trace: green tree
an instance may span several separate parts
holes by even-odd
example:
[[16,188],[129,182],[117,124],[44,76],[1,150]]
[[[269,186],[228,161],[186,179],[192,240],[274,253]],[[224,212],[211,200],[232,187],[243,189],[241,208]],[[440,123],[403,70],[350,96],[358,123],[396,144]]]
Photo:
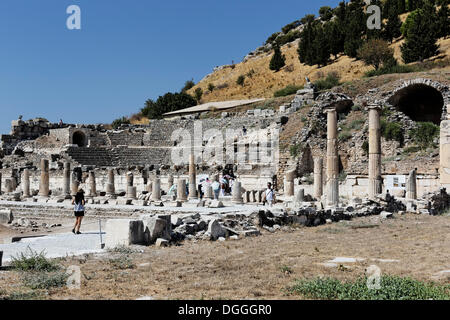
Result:
[[358,51],[358,57],[362,60],[368,65],[373,65],[377,71],[380,66],[386,62],[391,61],[393,57],[394,53],[393,49],[389,47],[389,45],[386,41],[379,39],[369,39]]
[[402,55],[404,62],[408,63],[416,61],[422,61],[437,54],[439,47],[437,43],[438,37],[436,25],[437,17],[436,11],[434,6],[430,1],[426,1],[423,9],[418,9],[416,14],[408,26],[407,30],[405,30],[406,36],[405,43],[401,46]]
[[186,81],[184,86],[181,91],[182,92],[187,92],[187,91],[195,86],[195,82],[192,80],[194,79]]
[[400,28],[401,30],[402,23],[399,17],[398,0],[387,0],[385,3],[384,12],[384,16],[387,17],[387,21],[383,31],[383,38],[391,43],[394,38],[398,38],[401,34]]
[[448,6],[450,2],[449,0],[441,0],[440,4],[441,6],[437,14],[437,18],[436,22],[437,28],[437,35],[439,38],[448,36],[450,33],[450,16]]
[[319,23],[316,26],[314,32],[313,51],[314,49],[314,64],[318,64],[320,68],[320,66],[325,66],[329,60],[330,54],[330,47],[328,39],[329,39],[324,31],[323,25]]
[[333,16],[333,11],[331,7],[327,6],[324,6],[319,9],[319,15],[322,21],[326,21],[324,22],[331,20],[331,19]]
[[203,93],[203,90],[199,87],[197,88],[196,88],[194,92],[195,98],[197,102],[197,104],[200,104]]
[[346,11],[346,30],[345,34],[346,34],[344,46],[344,53],[349,56],[354,58],[357,57],[357,51],[363,43],[363,39],[362,38],[365,34],[367,30],[366,24],[367,20],[367,16],[364,12],[365,3],[361,0],[351,0]]
[[302,32],[299,44],[298,51],[299,58],[300,62],[309,65],[314,65],[315,63],[313,44],[315,37],[315,26],[316,22],[312,21],[307,24]]
[[240,75],[237,80],[236,83],[241,86],[244,86],[245,81],[245,77],[244,75]]
[[285,66],[285,56],[283,55],[282,54],[279,46],[275,44],[274,49],[274,53],[271,59],[269,66],[270,70],[273,70],[278,72],[281,68]]
[[156,102],[150,99],[145,102],[144,108],[141,109],[141,114],[145,116],[150,119],[157,119],[162,118],[163,114],[169,112],[175,111],[194,106],[197,104],[196,100],[191,96],[185,92],[177,93],[171,93],[169,92],[162,96],[159,96]]

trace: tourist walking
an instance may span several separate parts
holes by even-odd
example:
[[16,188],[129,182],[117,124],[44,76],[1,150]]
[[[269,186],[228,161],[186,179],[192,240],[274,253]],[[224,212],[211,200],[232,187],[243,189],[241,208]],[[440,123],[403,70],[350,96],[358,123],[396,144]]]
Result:
[[75,234],[81,234],[80,229],[82,220],[84,216],[85,212],[85,205],[84,190],[80,188],[77,193],[73,198],[72,203],[74,206],[74,212],[76,219],[75,225],[72,231]]
[[265,192],[265,201],[271,208],[272,206],[275,198],[274,193],[274,191],[271,183],[268,183],[267,188]]

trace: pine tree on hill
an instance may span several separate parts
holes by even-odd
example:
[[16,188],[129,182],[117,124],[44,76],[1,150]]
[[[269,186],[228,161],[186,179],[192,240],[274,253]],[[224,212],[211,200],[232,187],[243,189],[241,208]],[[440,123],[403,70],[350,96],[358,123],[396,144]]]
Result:
[[354,58],[357,57],[357,51],[361,46],[363,42],[362,37],[366,34],[367,28],[367,16],[364,11],[365,3],[363,0],[353,0],[348,4],[348,8],[346,10],[346,33],[344,48],[344,53],[349,56]]
[[269,68],[272,70],[276,71],[278,72],[281,68],[285,66],[285,59],[284,55],[282,55],[281,51],[278,45],[275,45],[274,48],[274,54],[270,62]]
[[439,38],[448,36],[450,33],[450,19],[448,6],[450,2],[449,0],[441,0],[440,4],[441,6],[437,14],[437,35]]
[[397,0],[387,0],[385,4],[384,11],[387,18],[387,22],[384,29],[383,36],[384,39],[390,42],[395,38],[398,38],[401,34],[400,28],[401,30],[402,23],[399,17],[399,13]]
[[308,23],[305,27],[301,35],[301,39],[299,43],[298,52],[300,62],[309,65],[315,65],[315,54],[313,48],[315,23],[314,21]]
[[315,54],[314,55],[315,59],[314,60],[314,64],[318,64],[320,68],[320,66],[324,66],[328,63],[330,55],[330,50],[329,39],[325,33],[322,24],[317,24],[314,33],[313,49]]
[[402,55],[404,62],[407,63],[418,61],[422,61],[437,54],[439,47],[437,44],[438,37],[436,21],[437,21],[437,16],[435,8],[431,2],[427,1],[422,9],[417,9],[416,13],[410,22],[406,31],[406,38],[405,43],[401,46]]

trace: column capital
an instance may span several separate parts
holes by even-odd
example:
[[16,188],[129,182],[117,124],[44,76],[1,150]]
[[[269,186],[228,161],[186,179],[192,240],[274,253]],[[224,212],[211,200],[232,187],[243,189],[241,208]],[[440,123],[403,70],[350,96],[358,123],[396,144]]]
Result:
[[381,106],[381,105],[373,103],[374,104],[369,104],[368,107],[369,110],[375,110],[380,111],[382,109]]
[[333,112],[337,112],[336,108],[332,107],[328,107],[324,109],[324,112],[328,113]]

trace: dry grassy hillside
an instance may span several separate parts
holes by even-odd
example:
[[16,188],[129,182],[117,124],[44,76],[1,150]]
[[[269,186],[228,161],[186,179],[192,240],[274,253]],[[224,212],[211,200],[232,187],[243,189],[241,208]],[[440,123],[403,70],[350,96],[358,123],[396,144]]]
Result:
[[[273,53],[270,52],[232,66],[225,66],[220,70],[214,72],[208,75],[188,92],[193,95],[195,89],[199,87],[204,91],[202,102],[233,100],[235,99],[268,98],[273,97],[274,92],[289,85],[304,85],[305,81],[305,75],[309,77],[312,82],[325,76],[331,72],[335,72],[339,74],[342,82],[351,81],[363,77],[366,72],[373,68],[366,65],[362,62],[344,55],[340,56],[327,66],[319,68],[318,66],[308,66],[299,62],[297,51],[298,41],[282,46],[282,52],[286,58],[286,66],[277,73],[269,69],[269,63]],[[450,38],[439,40],[441,54],[431,59],[444,59],[450,56]],[[395,57],[401,62],[401,54],[400,47],[404,40],[399,40],[391,44],[395,51]],[[245,75],[245,81],[243,86],[237,84],[237,80],[240,75]],[[214,85],[215,89],[211,92],[207,89],[210,84]]]

